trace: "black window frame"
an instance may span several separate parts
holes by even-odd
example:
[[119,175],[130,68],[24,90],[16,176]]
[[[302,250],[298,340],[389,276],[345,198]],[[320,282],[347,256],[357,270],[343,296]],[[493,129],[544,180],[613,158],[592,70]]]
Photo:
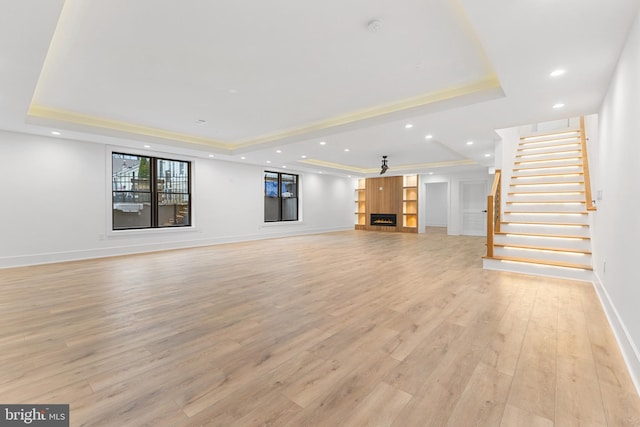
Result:
[[[193,203],[192,196],[192,162],[187,160],[154,156],[146,154],[116,151],[111,151],[111,158],[112,163],[111,170],[112,181],[111,194],[111,213],[112,221],[111,228],[113,232],[132,230],[161,229],[191,227],[193,215],[192,210]],[[132,181],[136,178],[131,178],[131,189],[115,189],[114,173],[113,168],[114,156],[126,156],[142,158],[147,158],[149,161],[149,176],[147,186],[148,190],[141,189],[136,187]],[[131,193],[138,196],[147,194],[151,211],[150,216],[150,225],[132,226],[129,227],[123,226],[116,227],[116,210],[114,206],[121,200],[126,193]],[[166,191],[168,187],[163,178],[158,176],[158,165],[160,161],[178,162],[186,165],[187,176],[186,180],[181,180],[180,184],[186,184],[186,191]],[[168,224],[161,224],[159,220],[159,213],[162,200],[166,199],[167,195],[175,195],[187,198],[186,209],[186,214],[181,217],[184,222],[179,223],[175,221],[177,217],[176,204],[173,204],[174,208],[174,223]],[[140,178],[135,183],[139,185]],[[116,194],[121,194],[117,198]]]
[[[263,174],[263,180],[264,202],[265,210],[263,219],[265,223],[291,222],[295,222],[299,221],[299,200],[300,196],[299,192],[300,188],[300,178],[298,174],[287,172],[281,172],[269,170],[265,170]],[[282,177],[283,175],[295,177],[295,197],[282,197],[282,184],[283,182]],[[268,220],[267,217],[266,207],[268,198],[272,199],[277,198],[278,200],[278,219]],[[277,174],[277,194],[275,197],[267,195],[267,174]],[[289,219],[283,219],[283,215],[285,200],[295,199],[295,218]]]

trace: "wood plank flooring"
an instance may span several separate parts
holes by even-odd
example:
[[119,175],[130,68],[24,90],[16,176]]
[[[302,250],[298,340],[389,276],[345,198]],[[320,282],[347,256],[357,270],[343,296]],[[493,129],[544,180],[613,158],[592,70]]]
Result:
[[591,284],[483,270],[484,238],[423,234],[351,231],[31,267],[0,270],[0,403],[69,403],[72,426],[381,426],[389,427],[458,426],[640,426],[640,402]]

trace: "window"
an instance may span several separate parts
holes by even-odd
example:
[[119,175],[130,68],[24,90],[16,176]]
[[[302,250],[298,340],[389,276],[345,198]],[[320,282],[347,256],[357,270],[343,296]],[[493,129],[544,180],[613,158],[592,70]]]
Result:
[[190,162],[119,153],[112,153],[112,208],[113,230],[191,226]]
[[265,171],[264,178],[264,222],[290,221],[298,221],[298,175]]

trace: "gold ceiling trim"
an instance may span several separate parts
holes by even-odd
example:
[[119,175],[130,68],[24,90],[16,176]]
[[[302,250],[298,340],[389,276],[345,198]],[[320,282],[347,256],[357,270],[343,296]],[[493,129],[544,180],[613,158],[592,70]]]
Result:
[[239,148],[252,146],[294,137],[301,137],[312,132],[316,132],[335,127],[406,110],[425,106],[438,102],[445,101],[472,94],[501,88],[498,78],[493,74],[478,81],[464,85],[456,86],[410,98],[394,103],[366,108],[289,130],[265,135],[240,142],[235,147]]
[[141,135],[168,140],[178,141],[195,144],[208,146],[226,150],[233,150],[234,146],[225,142],[181,133],[149,127],[133,124],[126,122],[102,118],[74,112],[38,105],[32,104],[28,111],[28,115],[34,117],[56,121],[66,122],[93,128],[99,128],[113,130],[130,134]]
[[348,171],[356,173],[364,174],[369,173],[369,169],[352,166],[343,164],[324,161],[316,159],[306,159],[298,161],[301,163],[316,166]]
[[136,135],[140,135],[167,140],[194,144],[226,150],[233,151],[243,148],[251,147],[288,138],[301,137],[307,134],[388,114],[419,107],[476,93],[500,88],[500,83],[494,74],[476,82],[406,99],[402,101],[381,106],[371,107],[285,131],[278,132],[249,139],[236,143],[201,137],[124,122],[35,104],[31,105],[28,112],[29,116],[61,122],[65,122],[87,127],[104,129]]

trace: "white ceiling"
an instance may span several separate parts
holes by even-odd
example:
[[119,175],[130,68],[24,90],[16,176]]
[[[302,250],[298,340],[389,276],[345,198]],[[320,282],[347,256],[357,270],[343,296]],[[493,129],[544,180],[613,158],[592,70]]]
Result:
[[[136,0],[47,0],[2,1],[0,23],[0,129],[47,135],[53,130],[61,131],[61,137],[139,147],[150,143],[154,149],[256,164],[300,170],[359,175],[376,173],[382,155],[389,155],[390,173],[467,170],[492,166],[496,129],[597,112],[640,0],[459,0],[370,0],[307,2],[272,0],[268,2]],[[556,68],[566,69],[566,75],[552,79],[548,74]],[[380,22],[377,33],[367,28],[372,19]],[[550,108],[559,101],[566,105],[561,109]]]

